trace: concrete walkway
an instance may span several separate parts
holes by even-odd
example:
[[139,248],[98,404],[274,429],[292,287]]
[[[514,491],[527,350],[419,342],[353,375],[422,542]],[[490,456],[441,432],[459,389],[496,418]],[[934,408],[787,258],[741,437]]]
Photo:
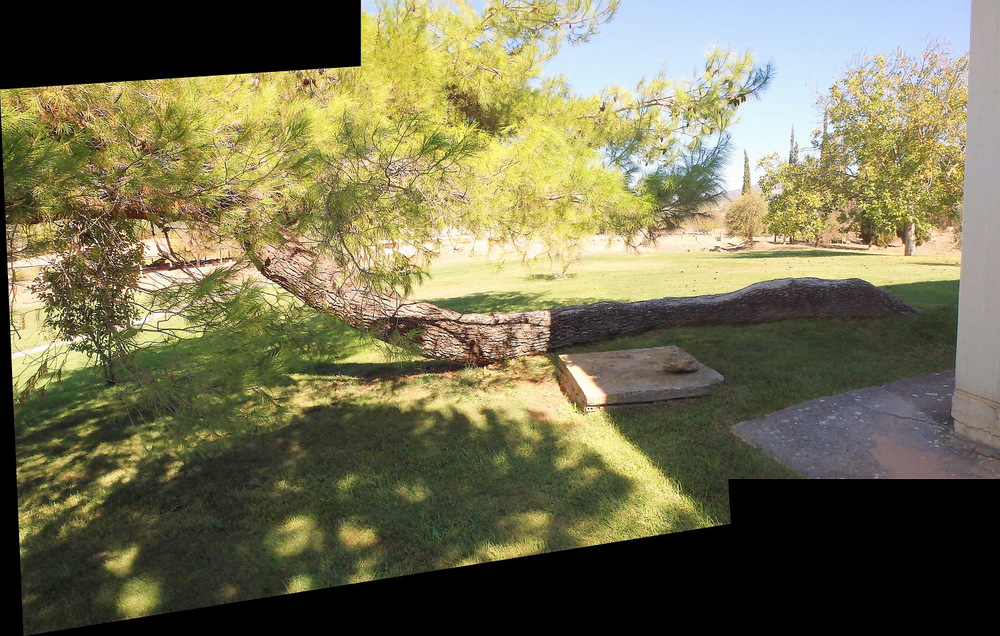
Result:
[[732,429],[735,434],[799,473],[814,478],[883,479],[932,478],[1000,478],[1000,452],[974,445],[954,435],[951,415],[951,397],[954,391],[954,370],[948,370],[806,402],[758,419],[735,424]]

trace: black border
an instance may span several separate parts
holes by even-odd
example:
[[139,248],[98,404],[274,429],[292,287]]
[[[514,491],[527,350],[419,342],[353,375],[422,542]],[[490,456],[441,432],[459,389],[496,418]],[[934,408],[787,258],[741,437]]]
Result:
[[361,3],[335,3],[336,9],[320,9],[326,5],[275,6],[263,11],[264,5],[182,6],[143,7],[139,5],[123,5],[115,12],[112,5],[44,8],[45,17],[41,19],[32,11],[18,15],[4,12],[5,55],[0,78],[0,89],[152,79],[267,72],[357,66],[361,65]]

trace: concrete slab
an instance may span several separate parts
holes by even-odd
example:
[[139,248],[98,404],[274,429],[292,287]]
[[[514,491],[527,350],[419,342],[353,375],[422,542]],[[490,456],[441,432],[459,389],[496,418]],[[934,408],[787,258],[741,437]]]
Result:
[[950,413],[954,382],[954,370],[930,374],[806,402],[760,418],[734,425],[731,430],[743,440],[759,448],[792,469],[808,477],[866,479],[1000,478],[1000,459],[969,441],[955,436]]
[[689,355],[676,346],[650,348],[592,353],[564,354],[558,356],[557,375],[564,391],[577,406],[587,412],[609,406],[654,402],[702,395],[708,392],[710,386],[724,380],[723,375],[695,360],[697,366],[695,371],[686,373],[666,372],[664,366],[675,359]]

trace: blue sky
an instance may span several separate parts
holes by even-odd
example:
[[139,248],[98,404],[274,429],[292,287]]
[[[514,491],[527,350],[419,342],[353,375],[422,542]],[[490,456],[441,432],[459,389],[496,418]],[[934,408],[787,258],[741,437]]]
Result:
[[[792,127],[801,150],[809,147],[811,131],[821,126],[822,115],[815,102],[858,55],[890,54],[899,48],[912,57],[921,54],[928,39],[947,41],[956,56],[969,51],[971,0],[623,0],[617,14],[589,42],[565,47],[545,68],[545,75],[564,74],[578,94],[591,95],[614,83],[632,89],[640,79],[656,77],[662,67],[671,78],[691,77],[697,68],[704,68],[705,54],[714,44],[752,53],[760,64],[771,62],[775,69],[774,80],[759,101],[747,101],[741,109],[740,121],[729,129],[734,151],[724,179],[729,190],[740,189],[743,178],[743,151],[749,155],[753,182],[758,180],[757,160],[775,151],[787,157]],[[362,0],[363,10],[372,11],[372,0]]]
[[730,190],[742,187],[744,150],[749,154],[753,181],[757,180],[756,162],[773,151],[787,156],[792,126],[801,149],[809,146],[811,130],[821,127],[822,116],[814,104],[857,55],[889,54],[900,48],[910,56],[922,52],[928,38],[946,41],[956,56],[969,51],[971,0],[688,0],[624,0],[616,16],[591,41],[562,50],[546,67],[546,75],[564,73],[578,94],[592,94],[613,83],[632,88],[640,78],[653,78],[662,68],[673,78],[690,77],[696,68],[703,68],[705,52],[714,44],[752,52],[759,63],[773,62],[775,79],[759,101],[748,101],[742,108],[739,123],[730,128],[734,152],[724,180]]

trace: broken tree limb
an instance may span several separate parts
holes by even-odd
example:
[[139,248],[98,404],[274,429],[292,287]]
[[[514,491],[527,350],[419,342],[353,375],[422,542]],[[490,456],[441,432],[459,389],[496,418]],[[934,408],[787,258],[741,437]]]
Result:
[[282,244],[258,245],[254,250],[254,263],[262,274],[317,310],[336,315],[354,327],[390,342],[406,337],[428,358],[481,365],[521,356],[551,352],[565,347],[595,342],[654,329],[719,325],[741,325],[800,318],[874,318],[915,314],[918,310],[887,292],[861,279],[830,280],[814,278],[789,278],[760,282],[730,293],[689,297],[664,298],[625,303],[610,301],[532,311],[464,314],[423,302],[375,292],[353,282],[332,261],[318,258],[314,252],[290,237]]

